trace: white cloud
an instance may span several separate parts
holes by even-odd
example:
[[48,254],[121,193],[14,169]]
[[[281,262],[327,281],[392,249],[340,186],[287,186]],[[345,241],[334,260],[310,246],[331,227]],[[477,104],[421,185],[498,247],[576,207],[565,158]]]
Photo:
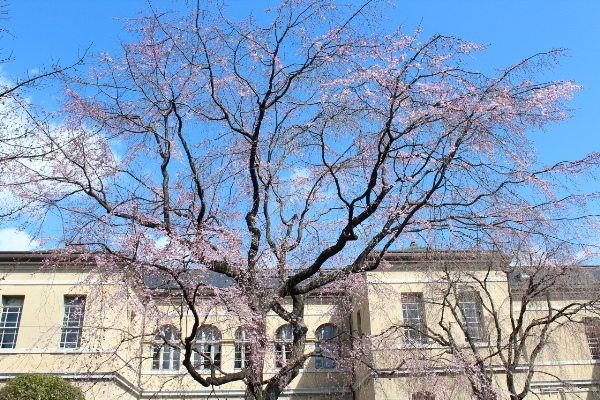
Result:
[[170,241],[169,237],[165,236],[161,236],[157,238],[155,242],[155,248],[159,250],[163,249],[168,245]]
[[0,251],[23,251],[32,250],[38,247],[39,243],[31,238],[29,234],[23,231],[13,228],[5,228],[0,230]]
[[[89,131],[83,127],[79,129],[63,125],[60,121],[46,120],[46,115],[42,108],[34,107],[26,97],[19,97],[17,92],[0,98],[0,214],[12,214],[16,213],[25,214],[36,206],[36,201],[45,197],[60,197],[73,191],[73,187],[67,183],[58,184],[54,181],[39,181],[39,177],[59,175],[67,176],[69,181],[77,180],[85,183],[89,176],[104,176],[110,174],[120,159],[116,152],[102,135],[93,130]],[[51,151],[59,147],[75,155],[84,152],[87,157],[86,174],[77,165],[57,151]],[[6,79],[0,65],[0,89],[11,87],[11,82]],[[100,179],[96,178],[91,183],[99,187]],[[80,193],[74,196],[84,196]]]

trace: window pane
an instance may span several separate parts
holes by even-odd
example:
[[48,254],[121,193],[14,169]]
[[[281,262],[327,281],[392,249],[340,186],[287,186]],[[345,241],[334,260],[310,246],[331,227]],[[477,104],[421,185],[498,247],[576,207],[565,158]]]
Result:
[[293,330],[291,325],[286,325],[279,328],[276,333],[276,339],[280,341],[290,341],[290,343],[293,339]]
[[212,357],[214,364],[216,367],[220,368],[221,364],[221,358],[220,345],[215,345],[213,348],[213,352]]
[[235,340],[238,341],[247,341],[247,335],[245,329],[241,328],[240,328],[236,330],[235,336]]
[[285,344],[284,347],[285,351],[284,352],[286,362],[291,359],[292,350],[292,346],[289,344]]
[[275,347],[276,363],[276,367],[281,368],[284,364],[285,366],[286,358],[285,349],[285,345],[281,343],[276,343]]
[[3,310],[3,322],[4,326],[9,327],[16,327],[17,324],[20,318],[20,309],[16,309],[13,307],[6,309]]
[[234,364],[234,368],[237,369],[241,369],[244,367],[243,364],[243,360],[242,356],[243,352],[243,346],[245,345],[237,344],[235,346]]
[[163,346],[162,365],[162,369],[165,370],[170,370],[171,368],[171,357],[172,349],[169,345],[165,345]]
[[245,345],[244,356],[244,360],[243,358],[244,363],[244,367],[248,368],[249,367],[251,366],[251,352],[250,347],[249,345]]
[[175,370],[179,370],[180,364],[180,349],[176,348],[173,348],[172,369]]
[[0,348],[15,348],[17,332],[14,330],[9,330],[7,329],[2,331],[1,344]]
[[160,357],[162,346],[158,345],[154,345],[153,348],[153,358],[152,369],[157,370],[161,369],[160,368]]
[[208,344],[206,344],[204,345],[203,354],[203,367],[206,368],[210,368],[211,363],[210,361],[211,357],[212,345]]

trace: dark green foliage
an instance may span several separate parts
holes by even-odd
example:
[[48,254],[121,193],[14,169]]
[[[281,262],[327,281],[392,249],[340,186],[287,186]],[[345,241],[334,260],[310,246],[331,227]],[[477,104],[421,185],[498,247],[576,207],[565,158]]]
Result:
[[86,400],[80,389],[75,387],[68,382],[57,376],[46,374],[23,374],[9,381],[0,391],[0,400]]

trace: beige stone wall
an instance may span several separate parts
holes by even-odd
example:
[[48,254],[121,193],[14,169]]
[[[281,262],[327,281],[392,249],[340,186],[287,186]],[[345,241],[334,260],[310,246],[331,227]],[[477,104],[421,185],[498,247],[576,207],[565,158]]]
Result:
[[[128,288],[122,285],[118,279],[111,281],[95,279],[83,268],[76,266],[57,269],[40,269],[40,265],[0,265],[0,275],[3,279],[0,288],[0,296],[24,296],[22,312],[15,349],[0,349],[0,380],[4,382],[8,378],[17,374],[34,372],[55,374],[66,378],[85,389],[87,399],[134,398],[126,389],[127,385],[135,384],[138,375],[135,364],[140,346],[139,338],[134,339],[132,333],[139,331],[140,319],[134,317],[129,303],[121,300],[129,297],[129,301],[134,301]],[[85,296],[85,306],[81,344],[78,349],[63,348],[59,346],[64,310],[65,296]],[[115,301],[122,301],[122,307],[106,307]]]
[[[24,296],[23,312],[16,349],[0,349],[0,384],[14,374],[29,372],[61,374],[84,388],[88,399],[128,399],[186,395],[186,398],[204,398],[214,391],[228,398],[240,398],[244,393],[243,383],[233,383],[220,388],[205,388],[190,378],[182,367],[179,371],[152,371],[152,334],[159,325],[171,324],[185,333],[189,331],[192,321],[189,316],[179,317],[177,300],[161,301],[162,316],[160,322],[141,313],[141,303],[134,291],[122,285],[117,276],[113,281],[99,280],[83,269],[74,267],[40,271],[37,265],[1,265],[0,270],[0,296]],[[400,339],[402,330],[385,343],[365,338],[364,363],[359,363],[354,370],[346,365],[334,370],[316,370],[314,360],[309,361],[283,398],[296,399],[351,399],[350,386],[355,392],[354,400],[410,399],[413,393],[429,391],[437,395],[436,399],[470,399],[470,390],[464,379],[457,377],[433,375],[421,377],[391,375],[375,378],[371,369],[392,370],[416,351],[429,354],[444,353],[444,348],[428,345],[415,349],[407,349]],[[354,309],[350,316],[338,316],[335,298],[316,299],[307,305],[305,320],[308,327],[307,351],[314,347],[316,329],[326,323],[333,323],[341,331],[351,332],[354,337],[372,338],[384,334],[396,324],[402,323],[401,293],[424,293],[426,322],[435,330],[443,310],[435,302],[440,288],[435,283],[440,271],[406,267],[364,274],[366,289],[354,297]],[[552,332],[547,347],[539,358],[533,389],[541,399],[598,399],[593,391],[600,380],[600,363],[591,359],[582,325],[566,324]],[[76,350],[62,349],[58,347],[65,295],[83,295],[87,298],[81,349]],[[234,332],[243,323],[224,310],[217,307],[207,312],[206,323],[216,326],[222,334],[222,368],[233,372]],[[507,282],[502,274],[493,271],[488,274],[489,288],[499,308],[503,324],[508,324]],[[273,340],[277,329],[285,322],[272,313],[268,320],[268,332]],[[546,312],[541,303],[539,308],[529,312],[526,317],[532,319]],[[274,371],[275,355],[267,357],[267,376]],[[502,373],[499,369],[494,380],[500,389],[505,384]],[[557,375],[571,385],[558,385],[552,375]],[[346,355],[352,350],[349,339],[344,345],[343,351]],[[463,334],[455,324],[452,332],[457,339]],[[448,362],[452,359],[446,354],[437,357]],[[480,352],[490,351],[486,344],[481,344]]]
[[[306,395],[316,399],[319,392],[348,392],[352,372],[350,366],[341,366],[332,370],[315,369],[315,359],[309,359],[300,374],[290,385],[290,389],[294,392],[294,396],[299,396],[304,392],[313,392]],[[156,391],[161,391],[193,390],[209,394],[212,389],[204,389],[201,385],[190,378],[182,366],[179,371],[158,371],[152,370],[152,339],[148,336],[144,342],[144,351],[145,361],[142,365],[141,376],[141,385],[145,390]],[[306,344],[306,351],[313,351],[316,342],[315,333],[318,328],[325,324],[332,324],[336,326],[340,333],[350,329],[350,322],[349,317],[339,318],[332,313],[336,306],[335,299],[330,300],[326,298],[315,301],[309,301],[305,313],[305,322],[308,328]],[[205,324],[216,327],[222,335],[221,346],[221,368],[226,372],[234,372],[234,335],[236,330],[243,325],[242,321],[231,318],[231,314],[220,308],[212,308],[208,314],[202,316]],[[160,324],[174,326],[184,334],[189,333],[193,322],[191,318],[180,320],[178,312],[173,312],[171,322],[164,318]],[[276,330],[287,323],[271,312],[268,317],[267,324],[267,331],[274,344]],[[273,345],[265,358],[266,379],[275,374],[275,349]],[[243,382],[234,382],[223,386],[217,390],[224,391],[243,392],[244,388]],[[156,329],[157,324],[149,324],[148,333]],[[171,303],[165,303],[163,307],[174,307]],[[347,396],[338,393],[340,399]],[[349,351],[344,346],[342,352]]]
[[[369,272],[365,275],[368,285],[368,304],[361,304],[361,310],[369,309],[368,334],[373,336],[373,349],[368,358],[374,367],[384,372],[414,357],[451,361],[451,355],[439,356],[443,348],[431,343],[410,348],[402,339],[402,329],[398,329],[395,337],[389,328],[403,323],[401,293],[422,293],[425,301],[425,317],[428,327],[435,332],[442,333],[438,325],[443,311],[452,329],[453,335],[458,342],[464,335],[457,324],[452,325],[452,318],[438,304],[440,291],[445,288],[437,282],[445,272],[442,268],[415,268],[408,266],[396,265],[386,271]],[[555,327],[551,333],[546,347],[538,359],[533,380],[533,391],[542,398],[580,399],[597,398],[596,389],[600,383],[600,363],[591,357],[582,325],[568,323]],[[364,397],[376,399],[411,399],[412,393],[427,391],[435,394],[437,399],[471,399],[471,389],[464,377],[454,376],[443,379],[438,376],[411,377],[395,375],[387,378],[369,378],[360,388],[370,387],[373,394]],[[459,267],[454,275],[464,288],[472,287],[469,276],[474,276],[480,279],[485,276],[487,288],[493,300],[503,332],[510,330],[508,283],[504,274],[492,269],[471,268],[466,275]],[[489,365],[497,367],[494,377],[495,385],[501,390],[507,386],[501,367],[501,360],[497,357],[491,359]],[[490,315],[484,310],[483,321],[489,331],[488,339],[493,346],[497,337]],[[487,356],[494,349],[483,342],[477,347],[480,353]],[[545,312],[542,308],[526,313],[526,319],[533,319]],[[553,307],[563,307],[565,302],[555,301]],[[388,337],[377,346],[377,338]],[[353,314],[353,321],[356,321],[356,310]],[[484,303],[489,301],[482,295]]]
[[[57,374],[72,380],[86,390],[86,399],[135,398],[142,390],[143,398],[161,398],[160,393],[174,395],[186,393],[187,398],[204,398],[215,391],[237,397],[243,397],[244,386],[241,381],[218,388],[205,388],[190,378],[183,367],[176,371],[152,371],[152,334],[158,326],[167,324],[175,326],[185,334],[192,325],[191,317],[181,319],[174,309],[175,301],[162,302],[163,316],[160,322],[144,317],[134,305],[139,299],[116,279],[112,281],[102,280],[77,267],[66,269],[40,271],[39,266],[4,266],[0,270],[3,279],[0,294],[4,296],[25,296],[16,349],[0,349],[0,382],[13,375],[30,372]],[[330,370],[316,370],[314,360],[310,360],[290,387],[291,392],[283,397],[292,399],[319,399],[348,398],[351,369],[347,367]],[[60,329],[63,317],[65,295],[78,295],[86,297],[84,324],[81,347],[77,349],[59,349]],[[326,323],[334,323],[341,332],[349,330],[349,318],[332,318],[335,303],[326,299],[308,302],[305,321],[308,327],[307,350],[314,349],[316,328]],[[222,366],[225,371],[234,371],[234,332],[242,323],[231,319],[225,310],[214,308],[206,317],[206,323],[217,327],[222,335]],[[268,320],[268,330],[273,340],[277,329],[285,322],[272,313]],[[267,376],[275,371],[275,357],[273,348],[273,357],[267,357]]]

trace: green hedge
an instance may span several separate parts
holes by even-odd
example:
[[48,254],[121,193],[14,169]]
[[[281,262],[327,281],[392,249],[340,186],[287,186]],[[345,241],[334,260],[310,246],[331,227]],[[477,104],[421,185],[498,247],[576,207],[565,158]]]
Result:
[[68,382],[61,378],[53,375],[43,374],[24,374],[10,380],[0,391],[0,400],[86,400],[80,389],[75,387]]

